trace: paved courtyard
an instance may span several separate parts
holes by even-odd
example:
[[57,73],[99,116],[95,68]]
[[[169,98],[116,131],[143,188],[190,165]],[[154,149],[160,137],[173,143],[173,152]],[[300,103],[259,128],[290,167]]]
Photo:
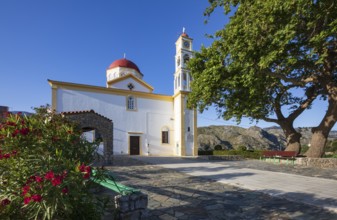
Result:
[[280,219],[337,219],[337,177],[335,170],[309,168],[296,166],[282,165],[276,165],[269,163],[251,160],[245,161],[206,161],[189,158],[159,157],[134,157],[118,156],[113,158],[113,165],[108,167],[121,183],[137,188],[149,195],[148,219],[192,219]]

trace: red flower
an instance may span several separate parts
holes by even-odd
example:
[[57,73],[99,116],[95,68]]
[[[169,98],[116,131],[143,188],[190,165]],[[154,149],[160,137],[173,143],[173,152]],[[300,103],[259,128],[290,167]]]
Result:
[[20,132],[18,129],[15,129],[12,134],[12,138],[13,137],[17,136]]
[[47,179],[52,180],[54,177],[54,172],[52,171],[48,171],[45,175],[45,179]]
[[17,151],[15,150],[14,151],[13,149],[12,154],[14,157],[17,153]]
[[22,189],[23,193],[21,194],[25,195],[29,192],[30,188],[30,186],[29,185],[25,185]]
[[85,167],[84,163],[81,163],[83,164],[78,167],[80,171],[81,172],[85,172],[86,165]]
[[58,175],[56,175],[52,180],[52,185],[55,186],[60,185],[62,182],[62,177]]
[[43,182],[43,177],[37,176],[35,176],[35,181],[39,183]]
[[5,155],[4,153],[3,158],[7,159],[10,158],[10,154],[8,153],[6,154]]
[[89,179],[90,177],[90,173],[85,173],[83,177],[85,179]]
[[89,173],[91,172],[91,167],[90,166],[86,166],[85,169],[86,172]]
[[35,202],[41,202],[42,198],[42,196],[37,194],[33,195],[32,195],[31,199]]
[[29,128],[23,128],[20,130],[20,134],[23,135],[27,135],[29,132],[30,131]]
[[64,187],[62,190],[63,195],[64,194],[68,194],[69,191],[67,187]]
[[1,206],[5,206],[10,204],[12,202],[10,200],[6,198],[7,199],[3,199],[1,202]]
[[14,122],[7,121],[6,124],[6,125],[10,126],[14,126],[18,125]]
[[25,197],[24,200],[24,204],[29,204],[31,200],[31,197]]

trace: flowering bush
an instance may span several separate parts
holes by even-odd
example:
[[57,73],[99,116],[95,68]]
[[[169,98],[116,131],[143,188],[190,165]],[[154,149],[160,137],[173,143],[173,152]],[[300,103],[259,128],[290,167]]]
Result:
[[[14,115],[10,115],[0,123],[0,219],[100,219],[102,208],[102,202],[91,193],[91,189],[96,185],[90,180],[92,169],[90,165],[94,158],[94,153],[97,145],[88,142],[81,137],[81,131],[75,128],[77,127],[68,121],[62,116],[49,111],[48,108],[36,108],[36,114],[30,116]],[[100,178],[104,171],[102,170],[96,170],[95,178]]]

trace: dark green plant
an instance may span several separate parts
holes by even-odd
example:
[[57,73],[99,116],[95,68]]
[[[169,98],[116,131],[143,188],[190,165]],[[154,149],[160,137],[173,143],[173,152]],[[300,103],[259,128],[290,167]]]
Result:
[[243,158],[252,159],[258,159],[262,156],[262,152],[264,152],[259,150],[250,151],[244,150],[246,151],[238,150],[223,150],[219,151],[213,151],[213,155],[239,155],[243,157]]
[[328,106],[321,114],[321,121],[312,130],[311,147],[306,154],[309,157],[321,157],[324,153],[324,148],[330,131],[337,121],[337,80],[336,76],[337,68],[337,6],[336,1],[290,0],[266,0],[262,1],[230,0],[210,0],[210,6],[205,10],[205,15],[209,16],[219,7],[223,9],[225,14],[230,17],[230,21],[226,24],[212,36],[215,41],[208,47],[201,47],[200,52],[196,52],[188,64],[193,81],[191,83],[192,92],[188,94],[188,106],[196,107],[201,111],[211,106],[215,107],[221,118],[228,119],[235,118],[239,123],[243,117],[248,117],[255,121],[263,120],[278,124],[284,132],[287,142],[287,150],[300,151],[300,133],[293,127],[293,123],[305,110],[310,108],[316,98],[321,97],[328,100]]
[[[9,115],[5,120],[0,123],[0,219],[100,219],[103,210],[100,201],[91,193],[91,189],[96,186],[91,179],[92,164],[94,157],[94,153],[97,147],[96,145],[87,141],[81,137],[81,131],[77,129],[76,125],[68,121],[64,117],[49,110],[49,108],[42,107],[35,109],[37,113],[30,116],[14,115]],[[104,170],[98,170],[96,178],[101,178],[104,173]]]
[[309,148],[309,146],[307,145],[303,145],[301,148],[301,150],[299,154],[302,155],[304,155],[307,151]]
[[213,150],[199,150],[198,153],[198,155],[202,156],[203,155],[213,155]]
[[247,147],[242,145],[239,146],[235,149],[241,151],[246,151],[247,149]]
[[216,145],[214,148],[214,150],[222,150],[222,146],[220,145]]

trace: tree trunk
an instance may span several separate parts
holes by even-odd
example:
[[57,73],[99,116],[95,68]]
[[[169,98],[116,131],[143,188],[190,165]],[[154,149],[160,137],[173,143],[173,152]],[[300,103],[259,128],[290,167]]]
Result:
[[335,124],[337,120],[337,95],[329,95],[328,98],[328,109],[321,122],[318,127],[316,127],[312,129],[312,133],[313,133],[311,141],[311,145],[309,149],[306,153],[305,155],[308,157],[317,158],[322,157],[324,154],[324,150],[327,140],[329,134],[332,128]]
[[294,129],[294,131],[286,137],[287,139],[287,145],[285,151],[296,151],[298,155],[301,151],[301,146],[300,142],[301,134]]
[[311,145],[305,155],[308,157],[314,158],[318,158],[323,156],[324,154],[324,150],[327,140],[327,136],[329,135],[322,134],[324,133],[320,130],[316,131],[313,131],[313,134],[311,140]]
[[301,135],[298,131],[297,132],[293,126],[293,119],[291,118],[286,118],[283,120],[278,122],[278,123],[281,127],[285,135],[286,141],[286,147],[285,151],[295,151],[298,153],[300,153],[301,147],[300,141]]

